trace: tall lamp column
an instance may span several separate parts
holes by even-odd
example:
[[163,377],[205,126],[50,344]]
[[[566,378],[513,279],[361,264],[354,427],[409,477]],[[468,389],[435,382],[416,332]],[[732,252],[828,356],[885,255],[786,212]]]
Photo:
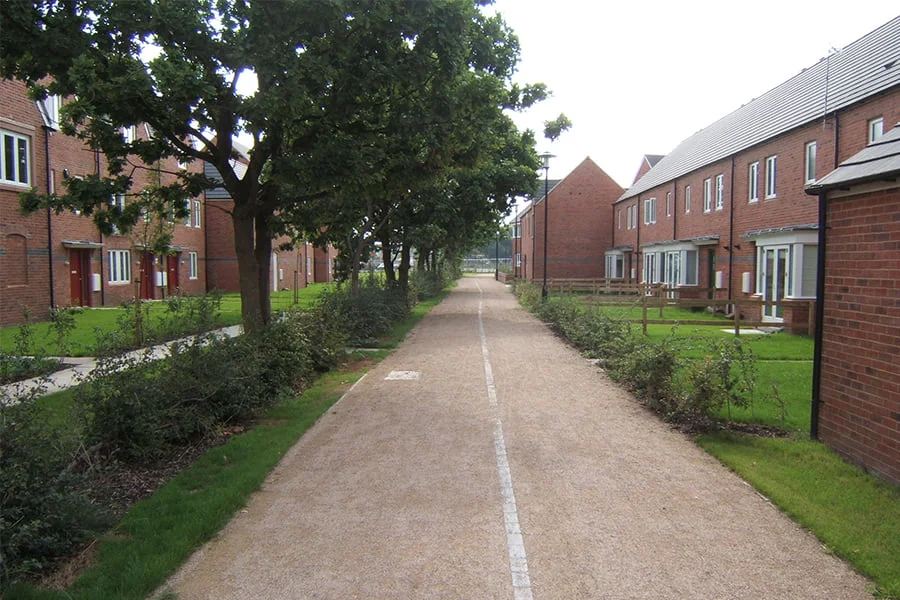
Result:
[[548,176],[550,159],[555,156],[546,152],[540,155],[545,173],[544,217],[544,232],[543,255],[543,272],[542,295],[542,301],[545,301],[548,295],[547,276],[548,240],[548,215],[549,193],[549,181]]

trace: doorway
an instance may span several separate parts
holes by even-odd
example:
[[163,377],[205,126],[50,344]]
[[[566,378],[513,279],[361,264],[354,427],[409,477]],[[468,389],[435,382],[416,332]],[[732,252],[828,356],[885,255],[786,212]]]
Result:
[[142,300],[147,300],[154,299],[154,295],[155,283],[154,278],[155,274],[154,267],[154,257],[152,253],[148,252],[142,252],[140,262],[140,277],[141,283],[140,296]]
[[[790,273],[788,268],[790,251],[789,246],[773,246],[761,249],[762,259],[761,263],[762,269],[762,290],[763,300],[777,303],[785,297],[790,285]],[[780,322],[783,318],[783,305],[779,304],[763,306],[763,320]]]
[[91,249],[69,249],[69,255],[70,277],[70,302],[71,306],[79,306],[88,307],[92,306],[92,297],[90,288],[91,274],[91,266],[90,262],[91,254]]
[[180,253],[173,255],[167,255],[166,260],[167,286],[167,294],[170,296],[177,294],[178,288],[180,284],[179,279],[179,267],[181,254]]

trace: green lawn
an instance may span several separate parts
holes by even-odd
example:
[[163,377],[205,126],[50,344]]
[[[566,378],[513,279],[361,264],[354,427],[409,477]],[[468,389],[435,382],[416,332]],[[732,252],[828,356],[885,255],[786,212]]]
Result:
[[795,520],[812,531],[829,549],[849,562],[860,572],[870,578],[881,588],[882,597],[900,598],[900,490],[847,463],[821,443],[799,439],[776,439],[721,433],[698,437],[698,443],[753,485]]
[[[108,333],[116,330],[125,309],[108,307],[110,308],[88,308],[81,310],[74,315],[75,329],[66,337],[69,347],[68,356],[89,356],[93,355],[98,332]],[[334,284],[313,284],[299,291],[299,303],[294,305],[294,295],[292,291],[281,291],[272,293],[272,308],[276,311],[311,307],[324,291],[331,288]],[[50,321],[32,324],[34,335],[28,352],[33,355],[59,356],[60,352],[57,342],[57,335]],[[218,325],[223,326],[241,324],[241,303],[239,293],[222,295]],[[14,353],[16,348],[16,337],[20,330],[19,326],[0,328],[0,352],[10,354]],[[167,310],[167,303],[160,301],[151,301],[143,305],[149,307],[151,320],[164,318]]]

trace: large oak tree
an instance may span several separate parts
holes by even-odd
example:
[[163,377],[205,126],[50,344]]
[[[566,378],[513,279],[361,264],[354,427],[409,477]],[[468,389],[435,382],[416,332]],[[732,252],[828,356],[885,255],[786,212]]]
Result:
[[[245,327],[252,330],[269,322],[269,268],[274,235],[299,231],[370,235],[377,224],[404,202],[414,202],[418,187],[431,185],[448,164],[465,166],[466,132],[495,124],[503,107],[521,107],[544,95],[541,87],[519,89],[509,83],[519,54],[516,39],[499,18],[482,15],[478,0],[324,0],[313,2],[298,0],[158,0],[154,2],[118,2],[114,0],[7,0],[0,4],[0,67],[3,75],[28,81],[37,97],[50,93],[72,98],[63,111],[64,132],[79,136],[108,157],[110,174],[85,182],[71,183],[63,197],[31,195],[30,205],[88,209],[104,206],[111,194],[130,188],[132,170],[167,157],[208,162],[220,172],[221,183],[181,171],[177,183],[155,190],[158,198],[178,206],[185,194],[222,184],[234,201],[232,217]],[[97,215],[124,230],[135,224],[139,213],[99,211]],[[153,139],[125,142],[120,128],[141,123],[150,124]],[[240,134],[251,140],[245,169],[236,168],[234,139]],[[525,168],[535,167],[533,148],[526,156]],[[326,221],[309,210],[331,210]]]

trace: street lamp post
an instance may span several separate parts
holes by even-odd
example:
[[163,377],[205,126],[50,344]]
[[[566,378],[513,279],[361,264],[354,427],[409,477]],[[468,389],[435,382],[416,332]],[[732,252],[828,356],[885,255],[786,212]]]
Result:
[[499,247],[500,231],[498,230],[495,241],[495,280],[499,280]]
[[548,214],[549,192],[549,181],[548,176],[550,159],[554,156],[546,152],[540,155],[545,173],[544,217],[544,231],[543,254],[543,273],[542,296],[542,301],[545,301],[548,295],[547,278],[548,235]]

